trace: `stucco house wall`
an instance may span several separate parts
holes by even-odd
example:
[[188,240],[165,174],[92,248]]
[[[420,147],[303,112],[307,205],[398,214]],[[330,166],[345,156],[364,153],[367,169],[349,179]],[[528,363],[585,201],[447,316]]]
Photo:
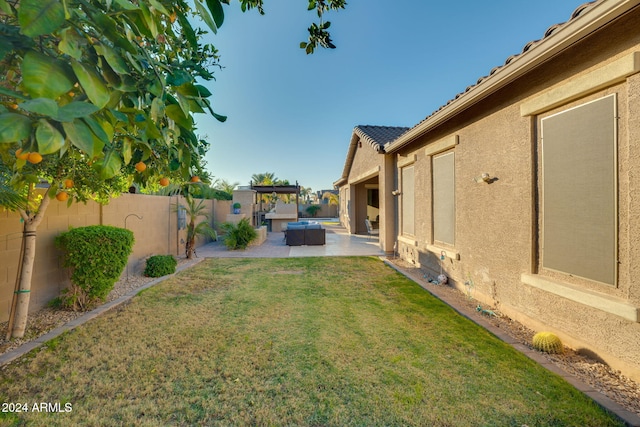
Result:
[[[640,268],[640,150],[640,0],[601,0],[580,6],[567,22],[550,28],[540,40],[528,44],[520,55],[515,55],[423,121],[384,146],[384,160],[394,163],[394,179],[381,181],[381,188],[397,189],[394,205],[388,205],[387,229],[395,229],[398,255],[434,278],[442,271],[448,276],[450,284],[469,294],[484,306],[490,306],[534,329],[556,332],[570,347],[588,350],[631,378],[640,379],[640,286]],[[610,191],[616,227],[604,238],[614,240],[615,278],[609,281],[590,279],[545,266],[545,193],[545,175],[543,134],[545,120],[551,119],[605,99],[617,109],[611,115],[615,136],[610,137],[614,160],[609,166],[615,185]],[[357,153],[358,171],[369,170],[380,162]],[[568,250],[559,255],[571,261],[579,251],[568,241]],[[600,169],[583,181],[598,188]],[[443,234],[443,224],[453,223],[453,232]],[[560,157],[573,158],[575,150]],[[437,239],[446,234],[446,243]]]
[[[633,378],[640,379],[640,325],[638,315],[640,304],[640,251],[640,230],[635,226],[640,216],[640,147],[640,7],[633,5],[628,11],[556,54],[501,88],[402,144],[391,143],[387,149],[396,164],[396,177],[401,183],[403,167],[414,167],[414,192],[399,197],[414,197],[414,233],[404,233],[401,224],[398,236],[399,255],[435,277],[443,270],[453,286],[469,293],[482,304],[489,305],[537,330],[550,330],[557,333],[572,347],[587,349]],[[611,285],[544,268],[540,260],[544,255],[542,205],[542,163],[541,120],[612,94],[616,95],[617,119],[617,281]],[[455,240],[452,245],[434,241],[433,157],[449,151],[455,154]],[[593,6],[594,12],[615,2],[605,0]],[[397,216],[402,223],[404,216],[400,202]],[[481,179],[483,173],[489,175],[488,182]]]
[[[352,234],[367,234],[365,220],[369,219],[372,223],[373,227],[377,227],[378,240],[380,248],[389,254],[395,250],[396,236],[395,207],[396,200],[392,190],[387,189],[396,187],[395,172],[395,165],[392,156],[385,155],[383,146],[409,129],[405,127],[373,126],[355,126],[352,134],[342,177],[333,184],[338,189],[340,196],[339,218],[342,225]],[[369,194],[372,190],[376,191],[377,199],[377,207],[370,204],[375,202],[369,199]]]

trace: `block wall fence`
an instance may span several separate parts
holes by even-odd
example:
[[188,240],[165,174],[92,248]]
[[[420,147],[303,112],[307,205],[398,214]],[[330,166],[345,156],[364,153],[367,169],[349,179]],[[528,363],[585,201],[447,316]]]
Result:
[[[91,201],[85,203],[74,203],[67,207],[67,203],[52,200],[37,231],[36,256],[32,284],[30,310],[34,311],[43,307],[69,285],[70,272],[62,266],[62,253],[54,244],[55,237],[70,228],[94,225],[109,225],[129,229],[134,233],[135,243],[123,276],[130,274],[139,274],[144,270],[146,260],[149,256],[170,254],[179,257],[184,257],[186,229],[179,227],[177,204],[186,204],[183,196],[156,196],[137,194],[124,194],[104,205]],[[21,246],[22,226],[20,214],[0,209],[0,322],[7,321],[15,285]],[[231,201],[204,200],[208,207],[214,227],[224,221],[231,208]],[[197,247],[209,242],[204,239],[199,239]]]

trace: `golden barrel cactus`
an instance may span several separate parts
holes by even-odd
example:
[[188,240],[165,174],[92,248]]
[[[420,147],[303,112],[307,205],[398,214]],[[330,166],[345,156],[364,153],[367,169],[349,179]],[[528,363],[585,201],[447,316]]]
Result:
[[540,351],[556,354],[562,354],[564,350],[562,342],[558,336],[550,332],[540,332],[535,334],[532,340],[532,344],[534,348]]

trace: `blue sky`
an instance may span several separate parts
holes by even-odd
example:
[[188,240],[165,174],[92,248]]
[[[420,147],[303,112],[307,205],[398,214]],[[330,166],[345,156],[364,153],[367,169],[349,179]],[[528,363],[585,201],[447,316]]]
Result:
[[211,145],[207,158],[209,171],[217,178],[248,185],[253,173],[273,172],[279,178],[317,190],[332,188],[332,183],[340,178],[353,128],[357,125],[413,126],[514,54],[519,53],[527,42],[541,38],[549,26],[568,20],[581,1],[553,0],[493,0],[486,2],[462,0],[454,2],[418,0],[350,0],[345,10],[331,13],[325,18],[331,22],[332,38],[338,49],[317,51],[307,56],[298,44],[307,39],[307,28],[317,15],[306,10],[307,0],[265,0],[266,15],[261,16],[255,11],[241,13],[238,1],[225,8],[225,22],[216,35],[208,35],[205,41],[214,44],[220,52],[222,69],[215,72],[216,80],[205,84],[212,92],[213,110],[229,117],[225,123],[219,123],[210,116],[197,115],[198,134],[207,138]]

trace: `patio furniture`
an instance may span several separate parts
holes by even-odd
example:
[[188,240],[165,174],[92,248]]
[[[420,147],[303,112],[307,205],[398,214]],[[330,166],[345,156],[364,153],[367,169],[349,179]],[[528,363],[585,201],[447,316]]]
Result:
[[324,245],[326,242],[326,231],[319,223],[299,222],[287,223],[285,234],[285,241],[288,246],[315,245]]
[[370,239],[372,235],[379,235],[379,230],[373,228],[371,223],[369,219],[365,219],[365,223],[367,231],[369,238]]

